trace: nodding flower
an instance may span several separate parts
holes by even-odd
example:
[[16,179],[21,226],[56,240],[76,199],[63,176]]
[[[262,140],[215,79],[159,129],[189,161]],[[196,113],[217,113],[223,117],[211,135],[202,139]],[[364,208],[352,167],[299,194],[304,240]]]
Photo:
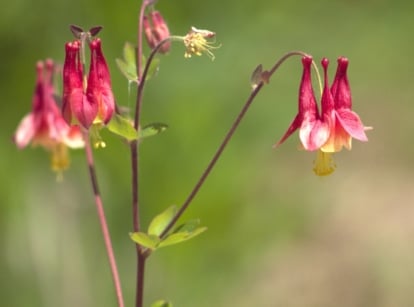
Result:
[[350,88],[347,75],[348,60],[344,57],[338,58],[338,66],[333,84],[329,88],[328,73],[327,73],[329,62],[325,57],[321,62],[324,72],[324,83],[321,100],[321,114],[319,113],[318,108],[314,94],[311,79],[311,73],[312,57],[308,56],[302,57],[303,72],[299,90],[299,99],[298,112],[288,129],[275,147],[280,145],[292,134],[299,128],[299,135],[302,146],[307,151],[318,151],[316,160],[314,162],[314,171],[316,175],[321,176],[329,175],[335,170],[336,166],[333,160],[332,154],[341,151],[342,147],[351,149],[351,142],[353,138],[363,141],[367,141],[365,130],[372,129],[369,127],[364,127],[358,115],[352,109],[352,102]]
[[56,102],[55,91],[53,84],[53,79],[55,68],[56,68],[52,60],[46,60],[46,62],[40,61],[36,64],[37,78],[34,94],[32,101],[32,111],[22,119],[13,137],[16,146],[21,149],[30,144],[34,146],[41,146],[51,153],[51,167],[55,172],[60,172],[66,169],[69,165],[69,160],[67,147],[74,148],[79,148],[84,146],[83,138],[80,130],[78,126],[69,126],[62,116]]

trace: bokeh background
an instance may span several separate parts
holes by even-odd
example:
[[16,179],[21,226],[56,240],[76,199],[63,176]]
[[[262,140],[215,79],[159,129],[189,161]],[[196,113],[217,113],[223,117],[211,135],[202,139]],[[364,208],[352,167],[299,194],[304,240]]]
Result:
[[[285,63],[259,95],[216,167],[183,219],[199,218],[210,230],[194,240],[156,252],[149,260],[146,275],[146,305],[159,298],[169,299],[178,307],[236,306],[291,307],[363,307],[414,306],[414,233],[413,58],[414,2],[401,0],[283,1],[257,0],[161,1],[156,5],[168,22],[173,34],[184,35],[192,25],[217,32],[217,40],[221,45],[213,62],[206,57],[183,59],[184,47],[176,43],[168,56],[162,56],[160,71],[146,88],[143,122],[165,122],[171,127],[160,136],[146,140],[142,146],[142,217],[144,226],[156,214],[169,205],[182,203],[211,157],[250,92],[249,76],[258,63],[268,68],[285,52],[298,49],[312,54],[315,59],[331,58],[333,76],[337,56],[344,55],[350,59],[349,75],[353,92],[354,106],[366,125],[373,126],[368,143],[355,142],[352,151],[344,151],[336,156],[337,171],[329,177],[319,179],[311,172],[314,154],[297,150],[298,140],[296,135],[275,151],[271,146],[283,134],[296,112],[298,86],[301,74],[300,57]],[[115,298],[82,151],[72,153],[72,166],[59,184],[49,168],[49,158],[41,148],[17,150],[10,139],[21,118],[29,111],[35,78],[34,67],[37,60],[48,58],[63,61],[65,42],[72,38],[67,25],[76,24],[86,28],[97,24],[105,26],[101,36],[106,57],[112,70],[113,88],[119,104],[128,107],[133,105],[134,93],[116,67],[115,58],[121,56],[124,41],[135,42],[139,1],[87,1],[15,0],[3,5],[0,14],[1,93],[0,226],[0,306],[44,306],[115,306]],[[129,152],[124,142],[104,132],[107,148],[96,152],[98,174],[128,307],[134,304],[135,248],[128,236],[131,227]]]

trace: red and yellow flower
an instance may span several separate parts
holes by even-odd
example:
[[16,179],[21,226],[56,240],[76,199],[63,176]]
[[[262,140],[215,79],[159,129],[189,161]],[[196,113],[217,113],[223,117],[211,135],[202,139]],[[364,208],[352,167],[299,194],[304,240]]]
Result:
[[299,91],[299,109],[296,116],[286,132],[279,142],[275,145],[276,147],[283,143],[288,137],[298,129],[301,143],[304,149],[308,151],[318,151],[315,162],[314,171],[316,175],[321,176],[329,175],[334,171],[336,166],[333,161],[332,154],[341,151],[343,147],[351,149],[352,138],[362,141],[367,141],[368,139],[365,133],[371,127],[365,127],[357,114],[352,109],[352,101],[349,83],[347,75],[348,59],[344,57],[338,58],[338,65],[333,84],[329,87],[328,75],[327,71],[329,62],[325,57],[321,63],[324,70],[324,83],[321,100],[321,115],[319,113],[312,86],[311,73],[312,57],[308,56],[302,57],[303,73]]
[[22,119],[13,137],[15,144],[21,149],[26,147],[30,143],[34,146],[41,146],[52,153],[51,166],[54,171],[60,172],[66,169],[69,165],[69,160],[67,147],[76,148],[83,147],[84,144],[81,132],[78,126],[69,126],[62,116],[55,99],[55,90],[53,86],[53,78],[55,66],[52,60],[47,60],[45,63],[40,61],[36,65],[37,77],[35,89],[32,101],[32,111]]
[[89,43],[91,53],[89,73],[87,77],[87,81],[84,80],[83,69],[83,65],[81,62],[80,51],[81,45],[80,41],[76,40],[65,45],[66,56],[63,71],[63,103],[62,110],[63,116],[68,123],[78,123],[88,130],[92,124],[107,124],[111,119],[115,109],[115,102],[112,90],[109,70],[101,48],[101,40],[97,38]]

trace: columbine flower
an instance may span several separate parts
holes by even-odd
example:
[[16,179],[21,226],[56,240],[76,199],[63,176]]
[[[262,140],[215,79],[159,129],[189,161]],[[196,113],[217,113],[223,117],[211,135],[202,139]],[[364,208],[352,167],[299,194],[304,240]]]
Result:
[[80,49],[81,45],[79,41],[70,42],[65,45],[66,54],[63,72],[63,101],[62,112],[64,117],[69,124],[72,123],[72,116],[87,130],[93,124],[108,123],[112,117],[115,107],[115,103],[112,91],[109,70],[102,52],[100,39],[97,38],[91,41],[89,45],[91,52],[90,67],[87,82],[83,82],[83,77],[82,64],[80,60]]
[[[352,146],[352,138],[362,141],[367,141],[368,139],[364,131],[371,128],[367,127],[364,127],[358,115],[352,111],[352,101],[350,88],[347,76],[348,59],[344,57],[339,57],[337,69],[334,81],[331,88],[329,97],[324,101],[322,101],[322,112],[325,117],[329,118],[330,124],[330,136],[328,140],[321,149],[323,152],[338,152],[344,147],[350,150]],[[328,65],[328,60],[323,58],[322,63],[326,76],[326,72]]]
[[371,128],[364,127],[358,115],[351,110],[352,104],[349,83],[347,77],[347,72],[348,60],[342,56],[338,60],[338,66],[335,78],[332,86],[330,89],[327,72],[329,61],[325,58],[321,61],[324,71],[324,85],[321,99],[322,111],[322,116],[320,116],[318,110],[312,87],[311,78],[311,69],[312,59],[309,55],[302,58],[304,68],[299,93],[299,111],[292,123],[283,137],[275,146],[279,146],[294,132],[300,128],[299,136],[304,149],[308,151],[318,150],[316,159],[314,162],[314,171],[316,175],[321,176],[329,175],[335,170],[336,166],[333,160],[332,154],[341,150],[343,146],[350,150],[352,137],[362,141],[368,141],[364,131]]
[[66,169],[69,165],[69,161],[67,147],[76,148],[83,147],[83,139],[78,126],[69,127],[63,118],[57,105],[54,96],[54,89],[52,83],[54,65],[51,60],[47,60],[46,65],[42,62],[38,62],[36,67],[37,73],[37,78],[35,90],[32,101],[32,111],[22,119],[18,127],[14,136],[14,141],[18,148],[22,149],[30,143],[34,146],[40,145],[52,153],[51,162],[51,166],[54,171],[60,172]]
[[207,38],[211,38],[215,37],[215,33],[207,30],[203,30],[192,27],[188,34],[184,38],[184,44],[186,48],[185,55],[184,53],[185,58],[189,58],[193,55],[201,56],[204,52],[214,61],[214,55],[211,51],[212,49],[216,49],[221,46],[215,46],[206,40]]
[[299,136],[304,149],[308,151],[313,151],[319,149],[327,140],[329,136],[329,129],[328,124],[321,119],[319,113],[312,85],[311,76],[312,56],[305,56],[302,58],[303,72],[299,90],[299,95],[298,112],[288,129],[279,142],[275,144],[275,148],[280,145],[292,134],[299,128]]
[[[171,36],[170,35],[169,29],[167,24],[159,11],[151,11],[148,16],[150,17],[144,16],[143,21],[143,26],[148,45],[152,48],[156,47],[161,41]],[[163,53],[167,53],[170,49],[171,45],[170,41],[166,42],[160,47],[159,52]]]

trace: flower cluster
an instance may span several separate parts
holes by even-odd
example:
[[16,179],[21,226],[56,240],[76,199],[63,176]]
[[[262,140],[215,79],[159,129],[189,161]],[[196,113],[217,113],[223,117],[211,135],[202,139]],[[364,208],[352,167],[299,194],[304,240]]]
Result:
[[18,148],[22,149],[31,143],[34,147],[38,145],[51,152],[51,167],[55,172],[60,172],[66,169],[69,165],[69,161],[67,147],[76,148],[83,147],[84,144],[81,132],[78,126],[69,126],[65,121],[61,114],[56,102],[56,95],[53,83],[54,72],[56,67],[52,60],[48,60],[45,62],[39,61],[36,66],[37,73],[37,77],[35,89],[32,101],[32,111],[22,119],[14,135],[14,141]]
[[90,54],[90,64],[89,73],[86,80],[83,71],[83,64],[81,60],[81,40],[66,43],[65,48],[66,53],[63,71],[63,102],[62,111],[64,119],[70,124],[73,122],[81,124],[85,129],[89,129],[92,124],[107,124],[111,119],[115,109],[115,102],[111,86],[110,73],[101,48],[101,41],[98,37],[89,42]]
[[349,83],[347,75],[348,59],[344,57],[339,57],[337,71],[332,86],[329,88],[328,73],[327,73],[329,61],[325,58],[321,61],[324,71],[324,85],[321,100],[321,113],[319,113],[312,85],[311,76],[311,67],[313,60],[311,56],[305,56],[302,58],[303,72],[299,90],[299,96],[298,113],[286,132],[280,140],[275,146],[279,146],[293,133],[298,129],[301,143],[304,149],[308,151],[319,151],[315,162],[314,173],[320,176],[328,175],[334,171],[335,167],[332,157],[332,153],[341,151],[343,147],[351,149],[352,138],[362,141],[368,141],[365,131],[370,128],[364,126],[359,117],[352,109],[352,101]]

